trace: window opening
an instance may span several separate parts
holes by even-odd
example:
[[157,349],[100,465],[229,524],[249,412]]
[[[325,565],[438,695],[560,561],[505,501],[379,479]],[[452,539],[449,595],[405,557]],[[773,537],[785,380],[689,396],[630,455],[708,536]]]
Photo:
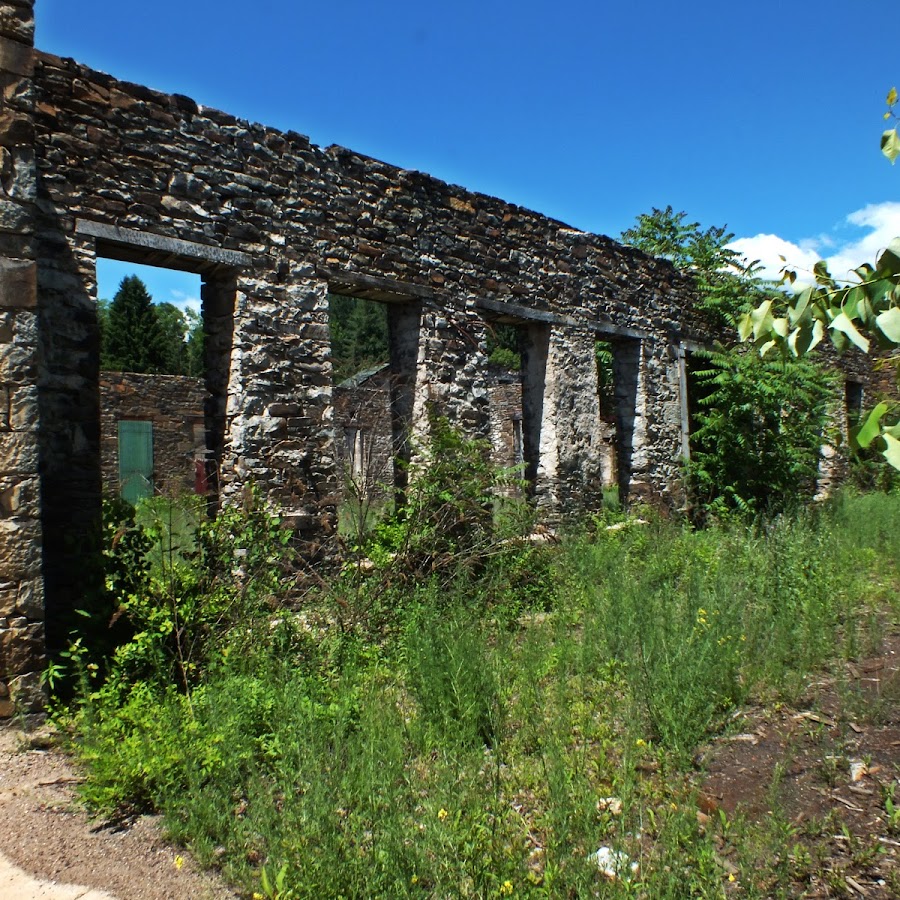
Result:
[[395,426],[395,375],[392,363],[392,326],[389,305],[378,301],[333,293],[329,297],[329,322],[333,379],[334,422],[337,434],[343,433],[343,440],[335,441],[341,497],[338,512],[339,527],[350,534],[371,526],[375,514],[391,505],[394,478]]
[[[152,477],[148,481],[158,493],[172,496],[188,492],[216,497],[218,486],[218,464],[224,443],[224,416],[233,323],[234,277],[210,272],[206,275],[99,256],[96,265],[98,307],[97,312],[100,337],[101,481],[105,488],[134,495],[137,475],[128,473],[126,486],[120,465],[122,421],[151,423]],[[126,446],[135,439],[125,436]]]
[[847,427],[848,431],[859,424],[863,410],[864,391],[862,383],[851,381],[847,381],[845,385],[845,395],[846,417]]
[[640,339],[615,336],[602,339],[595,342],[600,439],[605,448],[601,465],[605,502],[618,503],[627,501],[632,479],[635,455],[642,449],[644,437],[641,425],[640,392],[640,366],[641,344]]

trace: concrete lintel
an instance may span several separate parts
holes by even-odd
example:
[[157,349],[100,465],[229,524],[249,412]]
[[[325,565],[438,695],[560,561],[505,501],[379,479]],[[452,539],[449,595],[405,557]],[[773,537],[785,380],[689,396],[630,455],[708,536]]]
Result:
[[335,293],[383,302],[407,302],[411,300],[433,300],[434,292],[428,287],[412,283],[407,283],[384,277],[351,272],[326,270],[324,274],[330,290]]
[[498,315],[501,320],[516,321],[531,321],[570,327],[581,327],[581,323],[570,317],[550,312],[503,301],[499,301],[486,298],[476,299],[476,307]]
[[155,263],[178,269],[191,268],[190,262],[199,261],[201,271],[211,266],[227,266],[237,268],[245,268],[252,265],[252,256],[242,252],[137,230],[78,218],[75,228],[76,234],[93,237],[97,240],[99,252],[127,261]]
[[599,335],[607,335],[611,337],[616,337],[643,340],[650,338],[651,334],[647,331],[626,326],[622,326],[611,322],[591,322],[588,326]]

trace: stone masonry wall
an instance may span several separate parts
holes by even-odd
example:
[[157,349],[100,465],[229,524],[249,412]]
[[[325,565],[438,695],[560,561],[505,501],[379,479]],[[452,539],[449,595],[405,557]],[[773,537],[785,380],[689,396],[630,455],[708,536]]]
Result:
[[41,488],[39,482],[39,432],[37,375],[39,359],[34,224],[35,178],[33,52],[34,23],[31,2],[0,1],[0,717],[38,709],[42,700],[38,674],[44,666],[44,600],[42,570]]
[[344,499],[352,503],[362,503],[365,510],[372,503],[378,504],[391,498],[388,486],[392,483],[393,451],[391,408],[391,375],[389,365],[374,371],[370,370],[334,386],[333,395],[334,407],[335,453],[339,491]]
[[599,409],[595,340],[611,340],[619,375],[615,411],[618,477],[622,490],[677,505],[683,436],[683,346],[713,337],[691,312],[694,286],[667,263],[519,207],[336,147],[318,148],[304,136],[242,121],[180,95],[166,95],[33,49],[31,0],[0,0],[0,73],[4,104],[0,120],[0,368],[4,401],[0,406],[0,645],[4,649],[0,704],[32,678],[41,665],[43,619],[50,650],[60,647],[84,583],[77,562],[98,533],[101,459],[96,263],[98,255],[187,269],[201,274],[206,354],[205,430],[224,501],[253,478],[281,507],[311,563],[327,554],[334,530],[338,480],[328,320],[328,291],[387,302],[392,335],[391,380],[392,439],[396,453],[410,446],[407,435],[427,439],[425,408],[430,402],[473,437],[490,435],[487,335],[495,321],[517,324],[529,338],[523,386],[523,439],[536,502],[550,520],[596,507],[609,472],[609,428]]
[[197,485],[197,463],[201,466],[205,478],[206,442],[204,413],[205,391],[202,380],[183,376],[141,374],[117,372],[103,372],[100,377],[101,442],[101,472],[103,487],[107,492],[118,493],[119,486],[118,423],[122,420],[140,420],[153,422],[153,485],[156,492],[172,496],[186,492],[194,492]]

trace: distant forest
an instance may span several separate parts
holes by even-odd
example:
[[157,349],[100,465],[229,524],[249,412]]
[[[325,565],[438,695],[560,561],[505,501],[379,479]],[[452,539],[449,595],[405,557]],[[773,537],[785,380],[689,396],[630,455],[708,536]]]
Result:
[[[330,294],[329,314],[334,382],[338,383],[362,371],[387,364],[390,359],[387,305],[375,301],[335,294]],[[519,331],[515,326],[499,324],[489,331],[487,348],[490,362],[499,368],[515,371],[520,368]]]
[[203,332],[201,315],[190,309],[182,310],[168,302],[155,304],[143,281],[136,274],[123,278],[112,301],[102,299],[98,305],[101,350],[100,355],[101,370],[178,375],[201,377],[203,373]]
[[329,298],[329,320],[334,382],[338,383],[364,370],[385,365],[390,359],[387,307],[381,303],[332,293]]

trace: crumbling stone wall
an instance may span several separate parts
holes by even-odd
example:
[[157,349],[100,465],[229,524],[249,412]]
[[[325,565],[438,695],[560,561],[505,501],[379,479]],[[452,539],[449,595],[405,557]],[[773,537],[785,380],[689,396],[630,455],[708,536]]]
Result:
[[[153,428],[153,485],[155,491],[171,496],[198,490],[198,481],[206,483],[205,466],[207,453],[204,412],[205,390],[202,380],[184,376],[114,372],[102,372],[100,378],[101,443],[101,477],[104,490],[111,493],[119,492],[119,448],[118,423],[123,420],[151,421]],[[203,474],[198,479],[198,463]]]
[[372,370],[365,370],[335,386],[333,390],[334,422],[334,444],[339,492],[345,500],[351,503],[362,503],[365,508],[391,499],[394,454],[391,409],[391,375],[389,365]]
[[38,383],[39,345],[37,315],[36,251],[33,220],[36,195],[34,129],[33,37],[34,25],[31,3],[6,0],[0,4],[0,217],[0,717],[11,715],[16,708],[26,712],[40,707],[39,672],[44,666],[44,600],[42,570],[41,488],[39,474],[39,446]]
[[[52,649],[64,642],[66,618],[85,586],[73,535],[88,541],[98,531],[101,458],[96,258],[105,256],[190,270],[201,274],[206,356],[205,425],[211,475],[226,501],[251,477],[279,503],[312,562],[321,556],[334,530],[338,479],[327,309],[329,290],[389,304],[392,437],[394,453],[408,452],[410,434],[426,440],[425,409],[429,401],[472,436],[488,437],[491,419],[485,339],[494,322],[516,323],[526,335],[523,374],[523,444],[536,502],[551,521],[595,507],[613,471],[623,492],[679,503],[679,460],[685,448],[684,345],[711,337],[692,313],[693,284],[665,262],[510,204],[336,147],[315,147],[302,135],[248,123],[179,95],[166,95],[33,49],[32,0],[0,0],[0,78],[2,82],[0,209],[0,537],[0,664],[0,705],[13,694],[30,699],[42,661],[42,626]],[[610,428],[599,406],[595,342],[610,339],[616,352],[616,466],[609,465]]]

